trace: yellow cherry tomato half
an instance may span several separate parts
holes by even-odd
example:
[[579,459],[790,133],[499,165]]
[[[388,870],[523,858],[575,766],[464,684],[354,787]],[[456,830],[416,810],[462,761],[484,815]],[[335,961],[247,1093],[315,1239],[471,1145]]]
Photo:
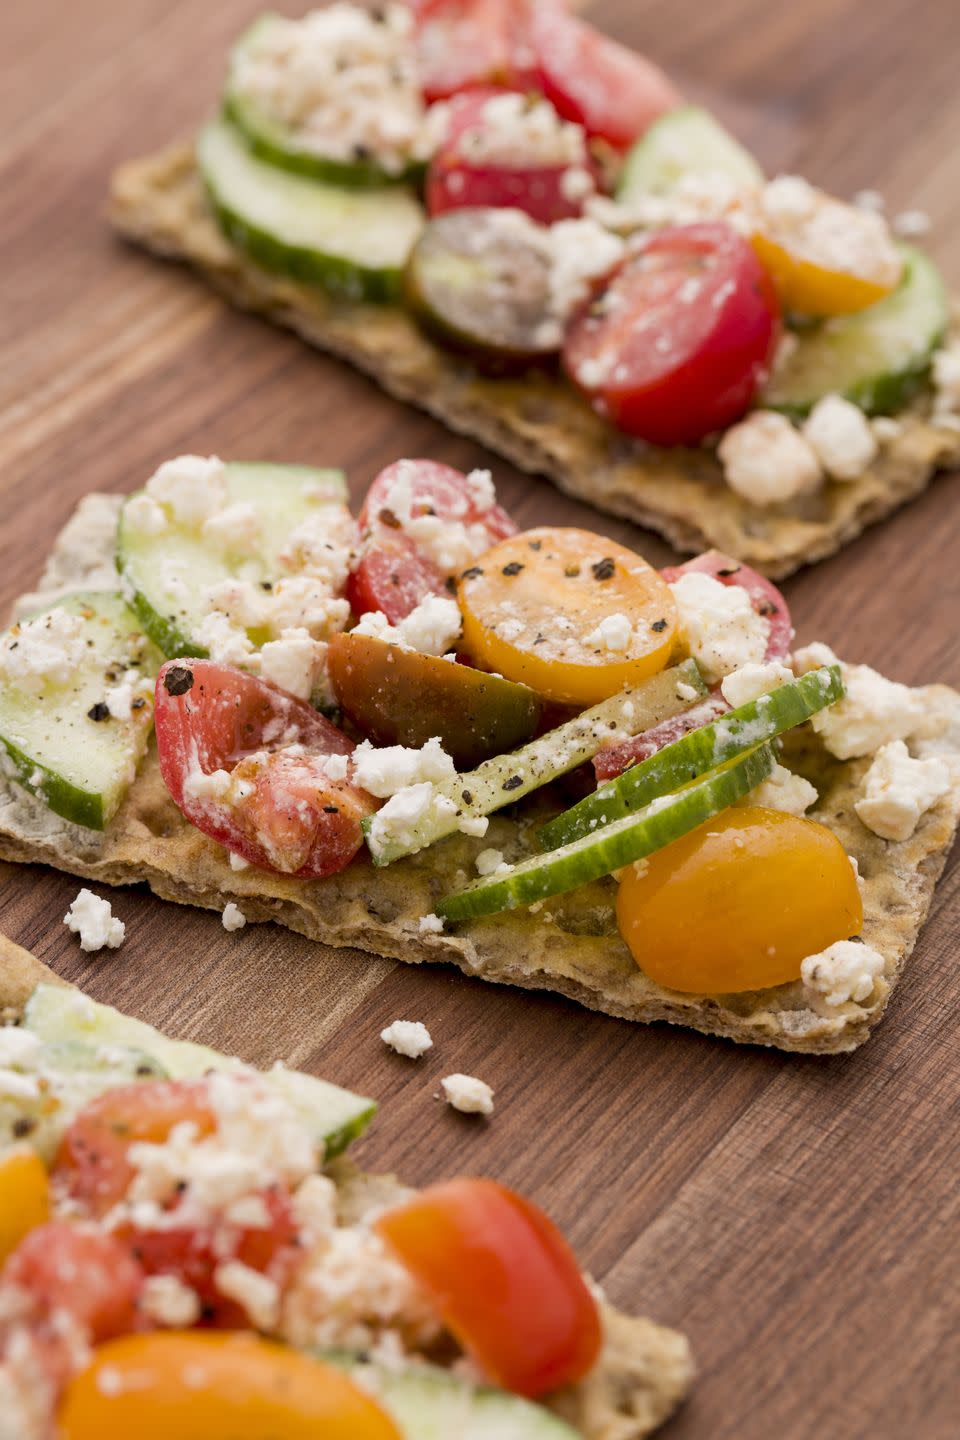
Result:
[[677,640],[678,616],[672,593],[658,573],[639,555],[602,536],[578,529],[540,528],[510,537],[483,554],[460,578],[458,592],[464,618],[463,647],[478,666],[526,684],[551,701],[583,707],[594,704],[661,671],[669,661]]
[[640,968],[657,984],[686,993],[719,994],[761,989],[799,979],[802,959],[861,932],[863,912],[855,871],[845,850],[833,832],[818,823],[765,808],[747,805],[732,808],[622,873],[616,910],[620,931]]
[[15,1250],[28,1233],[48,1220],[50,1208],[48,1174],[40,1157],[29,1146],[15,1146],[0,1157],[0,1265]]
[[[823,317],[858,312],[882,299],[896,288],[902,276],[903,261],[881,216],[842,203],[803,182],[788,178],[768,185],[752,240],[757,256],[773,280],[785,309],[805,315]],[[778,194],[786,197],[786,202],[776,200]]]
[[98,1347],[90,1364],[67,1386],[58,1417],[57,1440],[101,1440],[112,1435],[146,1440],[316,1440],[404,1440],[399,1429],[380,1407],[345,1374],[304,1354],[247,1334],[169,1331],[127,1336]]

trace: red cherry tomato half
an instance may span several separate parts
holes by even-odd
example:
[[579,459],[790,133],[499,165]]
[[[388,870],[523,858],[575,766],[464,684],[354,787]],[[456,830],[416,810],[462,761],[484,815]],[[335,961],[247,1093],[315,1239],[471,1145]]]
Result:
[[[716,550],[710,550],[678,566],[664,568],[660,574],[670,584],[688,572],[706,573],[726,585],[739,585],[746,591],[756,612],[768,621],[770,628],[765,659],[782,661],[790,652],[795,632],[788,606],[782,594],[774,584],[751,568]],[[689,732],[710,723],[731,708],[718,690],[702,703],[633,738],[602,748],[594,758],[594,772],[599,783],[615,777],[631,766],[641,762]]]
[[[505,160],[476,160],[470,150],[482,138],[487,121],[485,111],[490,102],[516,93],[487,86],[465,92],[452,100],[447,138],[430,164],[426,187],[427,208],[431,215],[462,208],[512,208],[521,210],[544,225],[581,215],[586,197],[596,189],[596,167],[584,141],[580,158],[574,163],[544,165],[526,157],[521,146]],[[527,96],[516,96],[520,104],[527,103]],[[537,103],[548,105],[541,97]]]
[[688,572],[706,573],[728,586],[739,586],[747,592],[755,612],[767,620],[770,630],[766,654],[766,660],[783,659],[790,653],[795,633],[789,608],[783,595],[775,584],[750,567],[717,550],[709,550],[676,567],[668,567],[662,570],[662,576],[668,583],[672,583]]
[[779,333],[779,308],[772,284],[748,242],[723,223],[707,223],[661,230],[625,260],[570,324],[563,358],[568,374],[599,411],[621,430],[660,445],[694,444],[735,421],[746,411],[768,370]]
[[589,134],[603,138],[619,149],[628,147],[661,115],[682,103],[682,97],[660,69],[642,56],[559,8],[551,5],[533,8],[530,37],[536,57],[540,86],[562,116],[582,124]]
[[355,614],[381,610],[393,624],[399,623],[429,594],[449,594],[447,574],[408,530],[410,521],[429,516],[474,528],[482,550],[518,531],[509,514],[496,503],[487,507],[465,474],[447,465],[421,459],[397,461],[380,472],[370,486],[358,518],[363,540],[361,557],[348,581],[347,594]]
[[671,718],[637,736],[602,747],[594,756],[593,767],[597,782],[601,783],[618,776],[631,767],[649,758],[688,733],[711,722],[731,708],[718,692],[685,712]]
[[567,1242],[550,1219],[527,1200],[492,1180],[462,1179],[431,1187],[374,1222],[381,1236],[432,1298],[448,1326],[489,1377],[503,1387],[533,1399],[581,1378],[594,1366],[602,1341],[600,1315]]
[[524,0],[417,0],[413,7],[416,15],[418,68],[425,97],[430,102],[451,97],[470,87],[484,83],[514,84],[527,89],[534,81],[535,73],[526,32],[529,24],[528,5]]
[[111,1089],[87,1104],[70,1124],[59,1146],[52,1172],[54,1180],[65,1186],[70,1197],[92,1216],[102,1215],[124,1197],[135,1172],[128,1159],[129,1146],[136,1142],[164,1143],[175,1125],[190,1122],[200,1137],[212,1133],[216,1125],[205,1082],[144,1082]]
[[143,1283],[143,1271],[120,1241],[108,1234],[84,1229],[56,1220],[36,1228],[28,1234],[0,1272],[0,1287],[16,1286],[29,1297],[28,1324],[41,1326],[56,1313],[67,1313],[95,1344],[132,1330],[137,1322],[136,1303]]
[[[341,871],[363,845],[361,819],[376,810],[376,802],[347,780],[331,779],[323,763],[331,756],[349,756],[355,745],[345,734],[311,707],[261,679],[208,660],[178,660],[165,663],[158,676],[155,695],[155,722],[161,775],[178,808],[197,829],[259,867],[314,878]],[[203,776],[222,770],[230,772],[237,783],[223,798],[203,789]]]

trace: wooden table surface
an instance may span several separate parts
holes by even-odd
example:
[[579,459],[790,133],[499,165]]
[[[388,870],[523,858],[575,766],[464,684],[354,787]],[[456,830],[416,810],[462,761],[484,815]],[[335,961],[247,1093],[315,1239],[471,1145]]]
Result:
[[[958,1136],[960,1000],[956,866],[940,885],[925,934],[879,1034],[852,1058],[810,1059],[746,1049],[665,1027],[631,1027],[550,999],[471,982],[444,968],[423,970],[321,949],[269,925],[227,935],[215,915],[185,912],[132,889],[112,897],[129,935],[121,951],[85,959],[60,922],[77,882],[39,868],[0,867],[0,928],[94,994],[159,1024],[263,1062],[280,1057],[378,1097],[383,1111],[359,1158],[423,1183],[450,1172],[488,1172],[528,1191],[558,1218],[613,1299],[689,1332],[701,1370],[694,1398],[666,1432],[670,1440],[948,1439],[960,1425]],[[227,310],[192,279],[113,242],[100,217],[112,165],[190,130],[214,101],[226,43],[258,8],[256,0],[33,0],[4,6],[0,24],[0,337],[1,600],[31,586],[52,537],[84,491],[138,487],[162,459],[185,451],[347,466],[358,495],[384,463],[421,453],[467,468],[491,458],[284,335]],[[956,0],[711,0],[607,0],[594,6],[597,20],[662,60],[692,95],[715,105],[772,169],[796,169],[843,195],[876,186],[895,208],[920,206],[934,217],[933,249],[960,288],[960,6]],[[819,637],[905,681],[960,680],[956,619],[960,525],[955,492],[943,478],[917,504],[786,588],[803,641]],[[592,511],[493,461],[502,494],[521,523],[604,524]],[[481,1075],[498,1091],[490,1124],[459,1117],[434,1099],[438,1077],[454,1069]],[[425,1020],[436,1048],[417,1065],[385,1052],[377,1032],[395,1016]],[[665,562],[664,544],[614,522],[609,532]]]

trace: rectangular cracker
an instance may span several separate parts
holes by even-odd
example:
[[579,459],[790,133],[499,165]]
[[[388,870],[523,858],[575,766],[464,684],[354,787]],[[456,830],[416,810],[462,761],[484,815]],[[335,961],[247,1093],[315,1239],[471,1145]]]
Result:
[[[602,1306],[604,1345],[596,1367],[585,1380],[549,1398],[548,1406],[577,1428],[587,1440],[643,1440],[681,1405],[693,1381],[693,1360],[685,1335],[640,1316],[631,1316],[606,1304]],[[0,934],[0,1015],[3,1023],[17,1023],[31,994],[38,984],[64,984],[33,955]],[[392,1175],[366,1175],[345,1158],[331,1164],[330,1171],[338,1186],[340,1213],[346,1218],[399,1202],[412,1192]]]
[[510,379],[479,378],[466,363],[431,342],[401,307],[355,304],[259,270],[228,243],[211,215],[189,146],[180,145],[121,167],[113,178],[110,217],[118,232],[157,254],[189,263],[231,302],[292,329],[312,345],[349,361],[401,400],[421,407],[455,430],[476,439],[525,470],[547,476],[563,491],[660,533],[680,550],[693,552],[715,546],[777,579],[830,554],[919,494],[938,470],[960,464],[960,433],[930,423],[919,405],[903,415],[902,430],[867,472],[854,482],[826,485],[820,493],[771,510],[747,504],[724,483],[718,462],[705,450],[659,450],[628,439],[596,415],[568,384],[545,373]]
[[[342,874],[310,882],[257,870],[231,871],[225,850],[184,821],[164,787],[152,747],[124,804],[103,834],[65,822],[14,782],[0,778],[0,859],[41,863],[113,886],[145,881],[161,898],[220,911],[232,897],[250,920],[273,920],[311,939],[410,963],[447,962],[488,981],[554,991],[595,1010],[632,1021],[664,1020],[743,1042],[816,1053],[852,1050],[864,1042],[881,1017],[924,922],[960,818],[960,694],[942,685],[922,690],[930,734],[915,745],[918,755],[946,757],[955,781],[949,795],[922,818],[914,836],[902,843],[884,842],[862,826],[852,807],[869,760],[839,762],[831,758],[808,726],[789,737],[788,763],[816,783],[821,796],[810,814],[833,830],[860,866],[864,905],[863,939],[885,956],[885,970],[868,1001],[831,1006],[797,982],[766,991],[711,997],[685,995],[659,988],[638,968],[618,932],[614,915],[615,883],[610,877],[547,901],[535,914],[525,908],[473,922],[450,934],[420,934],[419,920],[474,873],[477,852],[492,845],[512,861],[531,851],[537,804],[494,816],[482,841],[460,835],[379,871],[361,854]],[[51,602],[66,589],[116,587],[112,558],[120,496],[88,495],[55,544],[38,593],[22,598],[19,614]]]

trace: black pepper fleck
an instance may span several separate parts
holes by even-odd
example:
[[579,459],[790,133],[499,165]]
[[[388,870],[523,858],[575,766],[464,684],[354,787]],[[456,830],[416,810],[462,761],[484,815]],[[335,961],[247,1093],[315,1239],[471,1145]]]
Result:
[[192,689],[194,682],[193,672],[184,666],[172,666],[164,676],[164,687],[169,695],[176,697],[187,693]]
[[528,548],[532,551],[539,552],[542,547],[542,540],[534,540],[532,541],[528,541]]
[[511,791],[521,786],[522,784],[522,777],[519,775],[514,775],[505,781],[502,788],[506,791]]
[[14,1138],[23,1138],[28,1135],[36,1128],[37,1122],[34,1118],[23,1116],[14,1120],[11,1128]]
[[468,790],[464,790],[462,793],[463,802],[467,805],[473,804],[473,793]]
[[513,561],[504,566],[501,573],[506,577],[513,577],[519,574],[525,567],[523,563],[518,561]]
[[721,578],[725,578],[738,574],[741,568],[738,564],[734,566],[723,568],[717,571],[717,576]]
[[472,566],[463,572],[461,578],[467,580],[478,578],[485,574],[481,566]]
[[651,628],[654,632],[661,633],[666,629],[668,623],[666,619],[662,618],[651,623]]
[[599,581],[605,581],[614,577],[616,567],[613,557],[605,557],[591,565],[591,569],[595,579]]
[[96,722],[100,722],[108,719],[110,714],[109,708],[105,702],[98,701],[87,712],[88,718]]
[[339,807],[335,805],[327,805],[323,807],[324,813],[331,814],[335,814],[339,813]]
[[401,522],[396,515],[393,510],[387,507],[382,507],[378,514],[378,518],[380,522],[389,528],[398,529],[402,528]]
[[564,575],[568,578],[575,578],[581,574],[581,567],[576,564],[570,564],[564,567]]

